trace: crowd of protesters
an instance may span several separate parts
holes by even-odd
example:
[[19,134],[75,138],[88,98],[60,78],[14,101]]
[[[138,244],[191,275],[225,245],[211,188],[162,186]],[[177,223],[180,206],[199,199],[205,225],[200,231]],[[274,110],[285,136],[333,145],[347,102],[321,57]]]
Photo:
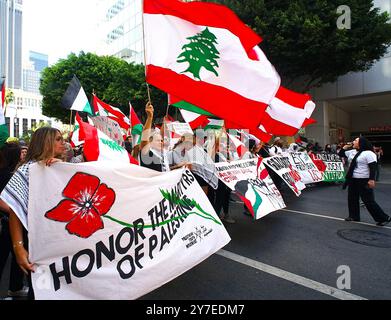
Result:
[[[135,144],[131,136],[126,137],[123,147],[144,167],[161,172],[165,172],[187,167],[191,171],[222,221],[226,223],[236,223],[229,213],[230,204],[234,201],[230,189],[217,178],[215,163],[282,155],[285,152],[323,152],[337,154],[343,158],[347,165],[347,181],[344,186],[349,188],[348,197],[349,216],[345,221],[360,221],[359,206],[358,202],[360,197],[379,226],[385,226],[391,219],[374,200],[373,190],[379,178],[381,160],[383,153],[381,147],[373,148],[369,141],[362,137],[358,138],[352,143],[328,144],[322,149],[318,143],[298,142],[286,146],[280,137],[275,137],[268,145],[248,133],[245,138],[248,151],[239,156],[236,146],[232,143],[225,129],[213,131],[207,138],[188,133],[178,138],[176,143],[171,145],[163,126],[160,128],[154,127],[154,107],[148,102],[145,111],[147,116],[140,144]],[[31,283],[31,274],[33,267],[28,258],[28,233],[14,212],[15,207],[20,207],[27,217],[28,203],[28,174],[30,165],[37,162],[47,166],[62,161],[73,163],[84,163],[83,147],[73,148],[69,142],[65,141],[60,131],[52,128],[44,127],[35,131],[28,147],[24,142],[8,142],[0,149],[0,190],[1,194],[0,205],[1,222],[0,241],[0,280],[7,261],[11,255],[11,265],[8,295],[12,297],[28,296],[30,300],[34,298]],[[284,183],[273,170],[268,172],[279,190]],[[244,206],[243,214],[251,216],[249,210]]]

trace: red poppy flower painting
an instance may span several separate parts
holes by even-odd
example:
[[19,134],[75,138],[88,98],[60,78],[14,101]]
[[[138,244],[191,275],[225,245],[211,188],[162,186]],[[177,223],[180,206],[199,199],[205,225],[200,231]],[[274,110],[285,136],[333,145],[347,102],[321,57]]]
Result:
[[109,212],[115,200],[115,192],[105,184],[101,184],[98,177],[84,173],[76,173],[68,183],[62,193],[64,199],[57,206],[46,213],[45,217],[51,220],[67,223],[66,228],[70,234],[76,235],[82,238],[88,238],[97,231],[104,228],[104,225],[101,217]]

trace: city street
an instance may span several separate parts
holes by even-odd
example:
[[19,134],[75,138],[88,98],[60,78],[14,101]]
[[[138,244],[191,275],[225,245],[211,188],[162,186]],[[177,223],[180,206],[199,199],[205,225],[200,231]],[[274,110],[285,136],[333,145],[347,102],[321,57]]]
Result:
[[[283,190],[287,208],[273,213],[256,222],[244,215],[241,203],[231,203],[231,214],[237,223],[225,225],[232,239],[226,248],[171,282],[141,298],[145,300],[155,299],[160,300],[211,300],[238,299],[242,300],[293,299],[307,300],[350,299],[391,299],[391,225],[384,227],[377,227],[365,208],[361,208],[361,223],[354,223],[342,221],[347,215],[347,192],[342,190],[340,185],[317,185],[306,190],[299,199],[288,190]],[[391,168],[382,171],[381,181],[376,188],[376,199],[386,213],[391,214]],[[351,271],[351,289],[339,290],[337,282],[339,277],[346,274],[346,269]],[[0,291],[1,297],[6,294],[8,279],[4,278],[1,282]],[[339,267],[343,268],[344,272],[336,273]]]

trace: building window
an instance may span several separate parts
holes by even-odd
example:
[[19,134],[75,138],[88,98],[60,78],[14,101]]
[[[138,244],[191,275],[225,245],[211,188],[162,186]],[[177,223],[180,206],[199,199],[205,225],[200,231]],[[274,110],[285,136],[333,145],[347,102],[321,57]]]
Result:
[[10,118],[8,117],[5,118],[6,122],[6,125],[8,129],[8,132],[10,132]]
[[23,119],[23,135],[26,135],[28,130],[28,119]]
[[14,118],[14,137],[17,137],[18,139],[19,135],[19,120],[18,118]]
[[35,119],[32,119],[31,122],[31,127],[33,130],[37,128],[36,127],[37,123]]

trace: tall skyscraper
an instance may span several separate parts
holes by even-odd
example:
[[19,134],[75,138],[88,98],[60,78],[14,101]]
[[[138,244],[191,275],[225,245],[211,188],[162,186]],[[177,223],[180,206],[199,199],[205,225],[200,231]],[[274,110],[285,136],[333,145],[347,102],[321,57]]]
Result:
[[101,39],[98,53],[104,55],[110,55],[123,59],[128,62],[143,63],[142,20],[142,13],[141,0],[100,0],[98,4],[99,5],[100,17],[99,30]]
[[32,51],[29,51],[29,61],[23,68],[23,90],[33,93],[40,94],[39,89],[41,76],[41,72],[48,66],[48,55]]
[[6,84],[8,88],[20,89],[22,86],[22,12],[23,0],[0,0],[0,76],[6,78]]

